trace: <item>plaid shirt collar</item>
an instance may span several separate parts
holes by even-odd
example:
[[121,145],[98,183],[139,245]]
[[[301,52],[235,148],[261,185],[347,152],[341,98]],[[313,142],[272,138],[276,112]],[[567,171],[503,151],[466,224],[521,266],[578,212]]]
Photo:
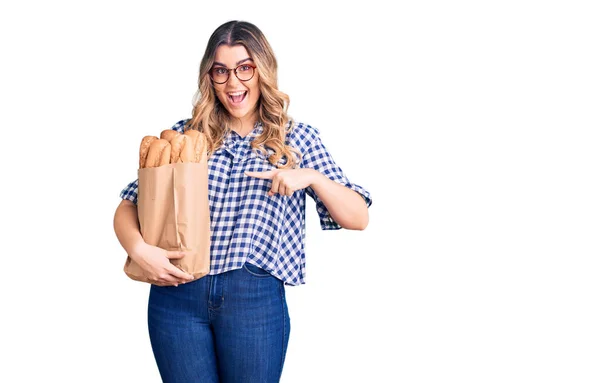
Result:
[[224,147],[232,149],[236,147],[242,141],[249,142],[262,133],[263,127],[261,123],[257,122],[254,127],[252,131],[244,137],[242,137],[236,132],[230,129],[226,134],[224,141]]
[[236,132],[230,129],[226,134],[222,146],[213,152],[213,154],[218,154],[224,151],[228,152],[232,157],[238,160],[247,155],[250,149],[250,142],[256,137],[260,135],[263,131],[263,127],[261,123],[257,122],[253,130],[243,138]]

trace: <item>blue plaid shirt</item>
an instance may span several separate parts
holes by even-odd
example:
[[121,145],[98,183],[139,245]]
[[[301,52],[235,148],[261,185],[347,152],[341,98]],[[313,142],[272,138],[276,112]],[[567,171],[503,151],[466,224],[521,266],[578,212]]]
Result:
[[[211,227],[211,275],[241,268],[244,263],[248,262],[267,271],[288,285],[305,284],[305,193],[315,201],[322,230],[333,230],[342,228],[332,218],[323,203],[310,187],[295,191],[292,196],[276,194],[269,198],[267,194],[271,186],[271,180],[245,176],[244,171],[266,171],[277,168],[268,162],[266,155],[251,149],[250,142],[263,131],[262,125],[258,122],[251,133],[244,137],[231,130],[222,145],[208,160],[208,191]],[[286,144],[294,146],[304,155],[299,167],[315,169],[331,179],[359,193],[369,207],[372,203],[370,193],[360,186],[350,182],[328,152],[321,140],[317,129],[306,124],[296,123],[293,130],[286,137]],[[125,186],[119,197],[137,203],[138,179]],[[186,120],[181,120],[171,128],[182,133]],[[269,148],[265,148],[270,155],[273,151]]]

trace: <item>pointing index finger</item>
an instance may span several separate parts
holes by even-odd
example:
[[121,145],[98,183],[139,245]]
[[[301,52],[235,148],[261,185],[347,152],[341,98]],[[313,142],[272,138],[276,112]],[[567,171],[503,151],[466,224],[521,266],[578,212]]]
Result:
[[273,170],[269,170],[271,171],[258,172],[252,171],[246,171],[245,174],[249,176],[264,179],[271,179],[273,176]]

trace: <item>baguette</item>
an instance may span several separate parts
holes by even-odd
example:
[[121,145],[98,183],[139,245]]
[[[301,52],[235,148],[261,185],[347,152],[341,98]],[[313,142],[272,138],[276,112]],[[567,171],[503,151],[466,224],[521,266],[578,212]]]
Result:
[[160,160],[158,166],[161,166],[169,164],[170,158],[171,147],[170,144],[167,144],[161,154]]
[[192,129],[188,129],[190,130],[186,130],[183,134],[190,137],[194,142],[195,143],[200,133],[199,131]]
[[186,135],[179,134],[172,138],[170,142],[171,146],[170,163],[174,163],[183,162],[180,157],[181,157],[181,153],[187,140],[190,140]]
[[166,129],[161,132],[160,138],[168,141],[171,142],[173,138],[177,137],[177,136],[181,135],[180,133],[174,130],[170,129]]
[[162,166],[168,164],[170,159],[171,147],[170,143],[165,139],[157,139],[152,142],[149,147],[147,156],[144,168],[157,167]]
[[151,143],[158,139],[158,137],[154,136],[145,136],[142,140],[140,146],[140,152],[139,167],[141,168],[145,167],[146,159],[148,154],[148,150]]
[[199,162],[203,160],[206,160],[207,154],[207,145],[206,136],[202,133],[200,133],[195,153],[196,155],[196,162]]
[[196,130],[191,129],[184,132],[184,135],[186,135],[193,139],[192,140],[194,144],[194,157],[193,162],[199,163],[203,157],[203,155],[206,151],[206,138],[203,133]]
[[193,139],[189,136],[183,135],[184,139],[185,137],[184,143],[181,149],[180,156],[180,162],[184,162],[185,163],[190,162],[194,162],[195,158],[195,150],[194,152],[195,147]]

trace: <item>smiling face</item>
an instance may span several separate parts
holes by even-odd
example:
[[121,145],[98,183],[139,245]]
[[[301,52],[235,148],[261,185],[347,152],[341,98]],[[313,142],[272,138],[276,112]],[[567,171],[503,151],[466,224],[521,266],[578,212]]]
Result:
[[[240,45],[230,46],[222,45],[217,48],[212,69],[213,79],[215,74],[226,74],[227,69],[234,69],[229,71],[229,77],[225,83],[219,84],[213,81],[215,93],[222,104],[233,117],[241,119],[244,125],[248,124],[253,125],[256,119],[256,107],[260,95],[258,71],[248,66],[256,66],[244,46]],[[243,80],[253,69],[254,75],[249,81],[241,81],[235,74],[235,68],[239,68],[238,74]]]

